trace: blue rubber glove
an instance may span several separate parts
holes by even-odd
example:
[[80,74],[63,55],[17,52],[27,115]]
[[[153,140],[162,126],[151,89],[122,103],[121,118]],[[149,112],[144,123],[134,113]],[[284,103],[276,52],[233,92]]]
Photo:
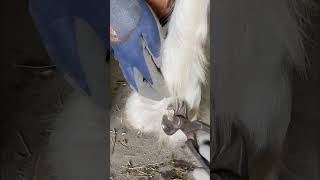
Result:
[[161,100],[169,94],[161,72],[160,50],[162,38],[161,28],[157,18],[144,0],[111,0],[110,3],[111,8],[110,19],[110,32],[111,46],[117,59],[118,59],[123,75],[132,88],[133,89],[145,97],[155,100]]

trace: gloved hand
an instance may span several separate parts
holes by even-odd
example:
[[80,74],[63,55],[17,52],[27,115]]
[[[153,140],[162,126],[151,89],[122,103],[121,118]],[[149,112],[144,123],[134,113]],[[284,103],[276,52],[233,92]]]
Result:
[[[210,162],[210,134],[206,132],[202,131],[198,131],[196,135],[199,147],[199,151],[201,156],[203,156],[206,160]],[[210,175],[205,169],[201,168],[196,168],[192,173],[193,177],[197,180],[210,180]]]
[[155,100],[160,100],[167,96],[168,96],[168,91],[160,70],[161,69],[160,52],[161,42],[163,38],[160,25],[157,18],[144,0],[111,0],[110,3],[111,9],[110,18],[110,35],[111,45],[115,55],[119,62],[123,75],[132,88],[145,97]]

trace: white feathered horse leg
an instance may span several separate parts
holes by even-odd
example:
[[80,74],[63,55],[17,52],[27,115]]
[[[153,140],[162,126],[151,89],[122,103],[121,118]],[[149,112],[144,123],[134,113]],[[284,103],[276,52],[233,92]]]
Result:
[[[163,44],[161,57],[162,59],[162,71],[171,96],[161,101],[155,101],[145,98],[134,92],[130,96],[127,101],[126,108],[127,120],[131,126],[144,132],[153,132],[159,135],[160,140],[166,139],[175,144],[179,141],[185,141],[184,135],[179,131],[175,134],[171,136],[167,136],[162,130],[161,125],[162,118],[166,111],[168,104],[177,98],[185,100],[188,106],[189,112],[188,111],[189,118],[193,120],[197,118],[199,111],[200,102],[202,97],[201,92],[202,87],[206,82],[206,71],[208,63],[205,53],[207,43],[208,27],[208,20],[209,0],[176,0],[174,9],[169,22],[168,34]],[[209,123],[209,116],[207,112],[207,117],[202,117]],[[210,91],[207,90],[207,97]],[[207,100],[207,107],[209,102]]]

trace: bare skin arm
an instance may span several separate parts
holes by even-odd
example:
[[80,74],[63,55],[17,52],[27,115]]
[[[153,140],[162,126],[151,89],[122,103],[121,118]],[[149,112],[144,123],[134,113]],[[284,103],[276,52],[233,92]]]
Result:
[[170,8],[173,1],[174,0],[146,0],[146,1],[155,13],[159,19],[160,19],[166,15],[170,12]]

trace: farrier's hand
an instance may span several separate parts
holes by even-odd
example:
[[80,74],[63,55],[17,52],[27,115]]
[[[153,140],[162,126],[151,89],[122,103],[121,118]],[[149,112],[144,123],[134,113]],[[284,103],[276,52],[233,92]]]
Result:
[[[197,135],[197,140],[199,145],[199,149],[200,155],[204,157],[209,163],[210,161],[210,134],[206,132],[202,131],[198,131],[196,137]],[[197,180],[210,180],[210,175],[205,169],[201,168],[196,168],[192,173],[193,177]]]
[[161,28],[157,19],[145,1],[137,0],[110,0],[111,9],[111,22],[110,33],[111,45],[115,55],[119,62],[124,77],[133,89],[143,96],[155,100],[160,100],[167,96],[168,96],[168,90],[160,69],[161,69],[160,50],[162,39],[162,35]]

